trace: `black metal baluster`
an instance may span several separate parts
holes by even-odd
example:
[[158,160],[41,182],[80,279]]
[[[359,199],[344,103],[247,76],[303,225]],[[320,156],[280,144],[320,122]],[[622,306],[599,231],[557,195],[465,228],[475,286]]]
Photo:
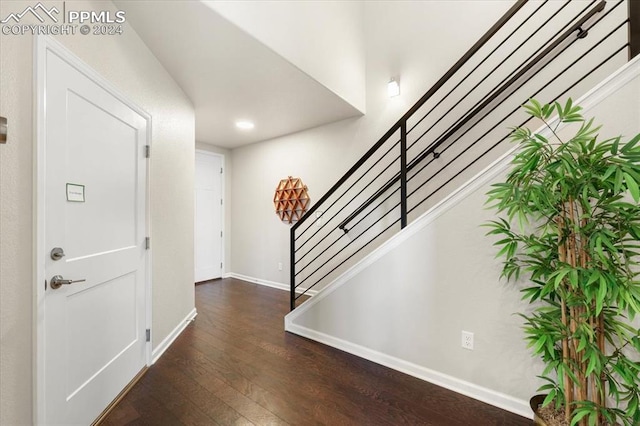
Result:
[[401,124],[400,163],[400,177],[401,189],[400,193],[401,217],[401,229],[405,228],[407,225],[407,123],[405,119]]

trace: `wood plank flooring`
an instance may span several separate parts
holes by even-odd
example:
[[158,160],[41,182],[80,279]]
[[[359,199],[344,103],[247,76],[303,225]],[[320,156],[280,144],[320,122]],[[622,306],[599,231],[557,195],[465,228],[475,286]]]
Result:
[[531,421],[335,349],[283,331],[283,317],[288,311],[288,293],[278,290],[233,279],[223,279],[196,285],[196,304],[198,316],[105,419],[101,425],[322,425],[437,425],[454,426],[480,425],[530,426]]

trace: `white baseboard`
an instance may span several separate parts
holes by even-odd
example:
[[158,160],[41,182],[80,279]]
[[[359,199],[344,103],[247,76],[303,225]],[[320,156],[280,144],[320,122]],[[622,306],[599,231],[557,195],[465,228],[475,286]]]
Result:
[[382,353],[360,345],[356,344],[295,324],[285,318],[285,330],[295,334],[327,345],[390,368],[431,383],[458,393],[533,420],[533,416],[528,402],[496,391],[473,384],[452,376]]
[[197,314],[196,308],[194,308],[172,331],[169,335],[165,337],[161,343],[152,351],[152,357],[151,364],[154,364],[170,346],[175,340],[189,324],[190,322],[194,320]]
[[[287,284],[271,281],[253,277],[248,276],[236,273],[231,272],[223,275],[223,278],[233,278],[253,283],[278,289],[289,292],[291,287]],[[304,293],[310,296],[313,296],[319,292],[316,290],[309,290],[305,292],[306,288],[298,288],[296,292],[301,293],[306,292]]]

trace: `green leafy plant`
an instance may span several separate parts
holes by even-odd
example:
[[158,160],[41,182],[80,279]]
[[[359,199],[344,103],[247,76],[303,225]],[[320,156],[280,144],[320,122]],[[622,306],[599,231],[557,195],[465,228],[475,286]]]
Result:
[[[640,332],[630,324],[640,311],[640,278],[638,264],[640,257],[640,134],[623,143],[621,137],[598,141],[599,128],[582,117],[580,108],[569,99],[564,106],[558,103],[543,105],[533,99],[524,107],[528,114],[543,121],[545,130],[535,134],[527,128],[514,128],[511,138],[519,147],[505,182],[494,184],[488,195],[488,204],[503,217],[487,224],[490,228],[488,235],[497,236],[498,257],[503,258],[503,276],[509,280],[529,283],[522,287],[523,298],[533,304],[531,314],[523,314],[525,336],[535,356],[540,356],[546,367],[540,376],[546,383],[540,389],[548,394],[542,406],[554,403],[556,407],[564,407],[565,418],[572,425],[598,425],[609,424],[640,425]],[[564,141],[558,134],[563,122],[578,129],[570,139]]]

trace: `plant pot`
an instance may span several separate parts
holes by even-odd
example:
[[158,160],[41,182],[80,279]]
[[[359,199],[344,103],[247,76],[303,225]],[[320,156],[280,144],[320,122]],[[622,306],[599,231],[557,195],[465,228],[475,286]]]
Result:
[[541,419],[538,415],[538,409],[539,407],[543,402],[546,397],[546,395],[534,395],[530,400],[530,406],[534,414],[534,423],[535,425],[544,426],[548,426],[546,422]]

